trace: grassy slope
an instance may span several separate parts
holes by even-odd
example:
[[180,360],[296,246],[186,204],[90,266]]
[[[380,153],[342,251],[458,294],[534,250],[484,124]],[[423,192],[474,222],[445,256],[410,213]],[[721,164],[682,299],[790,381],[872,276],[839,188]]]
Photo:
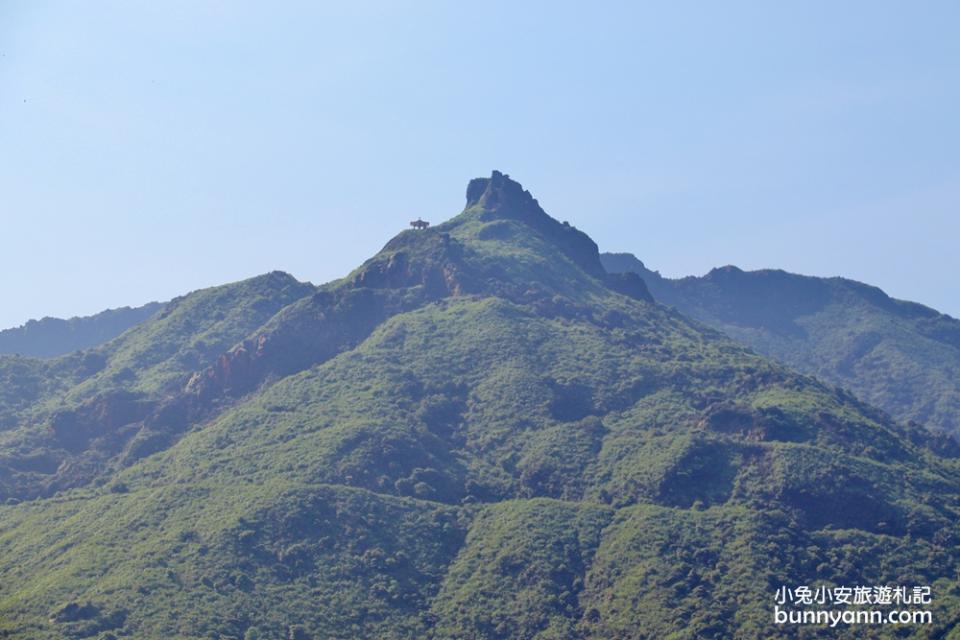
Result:
[[473,290],[396,314],[353,348],[264,388],[208,423],[199,424],[177,443],[121,472],[109,489],[78,490],[0,510],[0,627],[16,638],[92,637],[108,632],[140,638],[422,638],[674,638],[776,636],[770,616],[774,588],[819,580],[842,584],[935,583],[938,631],[960,616],[957,588],[960,482],[957,465],[910,442],[902,428],[841,392],[783,369],[664,308],[612,292],[582,270],[558,245],[516,221],[477,207],[441,228],[388,245],[382,263],[445,231],[465,247],[464,267],[475,277]]
[[628,254],[604,254],[604,263],[611,271],[634,271],[643,277],[658,301],[676,307],[681,312],[723,332],[763,354],[823,380],[850,389],[865,401],[886,410],[902,421],[910,420],[953,434],[960,434],[960,321],[917,304],[891,299],[878,289],[842,278],[814,278],[770,270],[747,272],[731,267],[715,270],[701,278],[666,279],[646,269],[640,261]]
[[168,389],[185,375],[204,366],[262,325],[281,309],[312,292],[314,288],[280,272],[274,272],[232,284],[201,290],[171,301],[159,315],[97,351],[106,358],[105,368],[70,391],[67,400],[78,400],[115,386],[147,393],[158,393]]
[[[150,407],[184,384],[192,372],[210,363],[272,317],[276,312],[315,290],[311,285],[300,283],[287,274],[276,272],[244,281],[197,291],[169,302],[165,309],[104,345],[51,360],[42,360],[12,356],[0,356],[0,497],[35,495],[70,469],[61,465],[77,462],[85,454],[84,448],[55,438],[49,426],[59,418],[87,410],[96,413],[103,398],[122,398],[122,403]],[[128,419],[138,418],[134,412]]]
[[[8,376],[9,383],[37,378],[36,389],[10,391],[7,384],[0,400],[0,407],[15,419],[26,420],[40,408],[72,404],[108,390],[121,389],[147,393],[161,393],[185,376],[208,363],[262,325],[278,311],[314,290],[310,285],[298,282],[287,274],[276,272],[239,282],[196,291],[168,302],[162,311],[103,345],[54,359],[44,360],[8,355],[0,356],[0,375]],[[23,413],[25,405],[31,412]]]

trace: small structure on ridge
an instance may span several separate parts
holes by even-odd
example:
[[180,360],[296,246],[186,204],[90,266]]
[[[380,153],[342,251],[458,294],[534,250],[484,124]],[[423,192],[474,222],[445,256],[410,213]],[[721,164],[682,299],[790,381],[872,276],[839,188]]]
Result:
[[431,224],[427,221],[425,221],[418,217],[418,219],[410,222],[410,226],[418,230],[422,230],[428,228]]

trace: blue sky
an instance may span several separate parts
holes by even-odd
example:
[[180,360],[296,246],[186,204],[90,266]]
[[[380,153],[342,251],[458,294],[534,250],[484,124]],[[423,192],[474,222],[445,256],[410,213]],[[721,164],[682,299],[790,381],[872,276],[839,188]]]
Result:
[[549,213],[588,232],[604,250],[630,251],[667,276],[701,274],[723,264],[852,277],[958,316],[960,165],[960,4],[929,2],[574,3],[552,2],[419,3],[57,2],[0,0],[0,296],[0,328],[45,315],[68,316],[154,300],[276,269],[318,283],[341,276],[368,257],[415,216],[438,222],[460,211],[467,180],[500,168],[529,188]]

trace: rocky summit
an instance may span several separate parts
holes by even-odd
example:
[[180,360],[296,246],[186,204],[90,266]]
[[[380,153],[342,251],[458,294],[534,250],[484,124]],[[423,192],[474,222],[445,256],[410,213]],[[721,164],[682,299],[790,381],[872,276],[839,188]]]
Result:
[[596,245],[584,232],[550,217],[518,183],[496,172],[468,184],[466,209],[446,222],[397,234],[379,253],[342,279],[316,288],[280,272],[184,295],[107,343],[49,360],[0,356],[0,637],[24,639],[69,638],[311,639],[332,638],[814,638],[821,628],[775,624],[773,600],[780,586],[930,585],[932,625],[837,627],[835,637],[947,637],[959,620],[960,462],[927,429],[900,423],[852,394],[758,354],[729,337],[653,300],[641,274],[608,274]]

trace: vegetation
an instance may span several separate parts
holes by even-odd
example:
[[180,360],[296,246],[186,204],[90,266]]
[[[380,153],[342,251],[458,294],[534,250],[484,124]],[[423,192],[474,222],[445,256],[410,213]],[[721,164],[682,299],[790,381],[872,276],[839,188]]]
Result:
[[163,406],[162,400],[182,387],[194,371],[212,362],[281,309],[314,290],[312,286],[298,282],[289,275],[276,272],[241,282],[198,291],[169,302],[163,310],[104,345],[49,360],[37,360],[13,356],[0,356],[0,478],[0,500],[30,498],[53,493],[61,489],[87,483],[147,451],[171,441],[167,433],[142,427],[146,418]]
[[[8,495],[19,503],[0,506],[0,638],[49,638],[599,638],[822,637],[822,628],[781,628],[772,623],[774,590],[783,585],[931,584],[935,589],[931,627],[838,628],[836,637],[946,637],[959,619],[960,464],[923,431],[904,427],[850,395],[769,361],[605,276],[589,237],[549,218],[517,184],[497,173],[470,185],[466,211],[445,224],[397,236],[378,255],[341,281],[314,290],[277,274],[238,285],[225,297],[202,292],[181,310],[104,347],[104,372],[130,368],[134,373],[117,386],[111,373],[71,379],[71,364],[17,361],[41,386],[24,410],[10,403],[18,422],[8,436],[3,478],[12,478],[33,443],[71,444],[70,462],[101,460],[68,486],[52,485],[39,497],[26,485],[8,484]],[[76,406],[73,420],[46,418],[52,379]],[[162,431],[168,437],[137,458],[112,451],[131,447]],[[196,348],[197,339],[217,346],[220,356]],[[62,470],[36,467],[35,477],[62,475]],[[255,318],[254,293],[269,301]],[[112,419],[118,428],[87,433]]]
[[656,299],[797,370],[851,390],[863,400],[887,411],[902,422],[912,421],[955,436],[960,435],[960,321],[918,304],[892,299],[877,288],[842,278],[814,278],[773,270],[745,272],[732,266],[714,270],[702,277],[665,279],[630,254],[604,254],[601,259],[609,271],[635,273],[643,277]]

